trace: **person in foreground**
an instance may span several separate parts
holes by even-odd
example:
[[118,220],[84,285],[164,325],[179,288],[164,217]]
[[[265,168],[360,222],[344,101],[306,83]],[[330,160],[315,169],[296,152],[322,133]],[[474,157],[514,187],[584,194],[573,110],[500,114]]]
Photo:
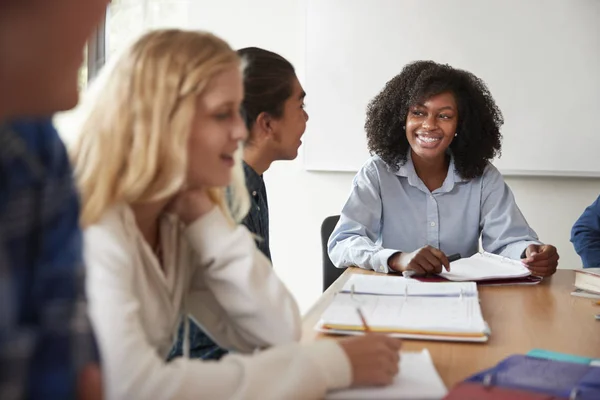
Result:
[[595,202],[588,207],[586,209],[575,223],[571,232],[571,240],[577,253],[581,257],[582,263],[584,268],[595,268],[600,267],[600,197],[598,197]]
[[[295,343],[300,337],[300,316],[295,301],[273,271],[267,258],[257,249],[252,236],[245,227],[234,223],[244,216],[249,204],[242,178],[240,142],[248,136],[239,112],[243,97],[242,71],[239,57],[225,42],[208,33],[162,30],[144,35],[119,59],[101,87],[74,148],[75,172],[82,190],[85,252],[90,317],[98,338],[107,399],[236,398],[322,398],[328,390],[355,385],[389,384],[397,372],[399,342],[383,335],[370,335],[338,341],[324,340],[307,345]],[[215,362],[188,358],[188,343],[183,344],[185,356],[166,362],[180,321],[187,321],[188,315],[220,346],[234,352]],[[230,207],[226,205],[225,188],[231,186]]]
[[[271,261],[271,253],[269,243],[269,213],[266,187],[262,176],[274,161],[296,159],[301,142],[301,138],[305,130],[308,116],[304,108],[304,99],[306,95],[296,75],[295,70],[291,63],[278,54],[254,47],[237,50],[238,55],[244,60],[244,100],[242,104],[242,115],[249,134],[244,146],[243,164],[246,186],[251,202],[248,214],[241,221],[255,237],[256,244],[260,251]],[[219,359],[227,352],[214,343],[195,323],[190,322],[190,356],[195,358],[210,359]],[[169,357],[171,358],[183,355],[183,330],[180,326],[177,343]]]
[[546,277],[556,272],[559,257],[554,246],[542,244],[517,207],[514,197],[499,172],[490,162],[501,150],[500,127],[503,123],[502,115],[484,82],[469,72],[428,61],[417,61],[406,66],[369,104],[365,126],[369,149],[374,156],[366,162],[354,179],[351,194],[342,211],[340,220],[328,242],[329,257],[337,267],[357,266],[385,273],[411,271],[419,274],[440,273],[443,268],[450,269],[447,255],[458,253],[463,257],[469,257],[477,252],[480,237],[485,251],[520,260],[536,275]]
[[56,112],[74,107],[78,100],[78,70],[83,61],[83,50],[86,41],[106,9],[107,0],[4,0],[0,4],[0,399],[82,399],[101,398],[100,372],[91,329],[87,320],[83,287],[84,273],[79,222],[79,199],[74,184],[66,150],[51,122],[50,116]]

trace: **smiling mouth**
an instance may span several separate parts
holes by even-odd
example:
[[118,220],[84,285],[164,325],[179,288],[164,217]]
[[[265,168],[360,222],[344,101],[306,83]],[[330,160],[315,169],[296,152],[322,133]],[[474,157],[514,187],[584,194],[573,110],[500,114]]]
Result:
[[229,165],[233,165],[234,163],[234,159],[233,155],[226,154],[222,154],[220,157],[222,160],[223,161]]
[[428,144],[438,142],[442,140],[442,137],[440,136],[434,136],[426,134],[418,134],[417,132],[416,136],[418,140]]

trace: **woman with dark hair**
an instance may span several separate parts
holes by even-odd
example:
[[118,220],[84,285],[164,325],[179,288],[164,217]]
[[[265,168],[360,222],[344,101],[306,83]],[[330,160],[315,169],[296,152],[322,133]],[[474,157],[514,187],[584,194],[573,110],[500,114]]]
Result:
[[293,65],[280,55],[260,48],[251,47],[238,50],[238,54],[245,60],[244,87],[245,94],[242,106],[242,114],[249,132],[249,137],[244,148],[244,169],[246,181],[252,204],[249,213],[242,223],[257,236],[257,246],[267,257],[271,258],[269,243],[269,220],[267,196],[263,175],[274,161],[283,160],[291,160],[296,159],[309,116],[304,109],[304,99],[306,95],[297,77]]
[[364,165],[354,179],[352,191],[328,244],[330,258],[337,267],[357,266],[385,273],[411,271],[418,274],[439,273],[443,267],[449,269],[447,254],[459,253],[463,258],[477,253],[480,238],[485,251],[522,261],[536,276],[551,276],[556,270],[559,256],[554,246],[542,244],[517,207],[513,195],[499,172],[490,162],[501,151],[501,135],[502,115],[484,82],[472,73],[429,61],[417,61],[406,66],[369,104],[365,126],[369,149],[374,156]]
[[[241,108],[241,114],[249,133],[244,149],[243,164],[246,186],[250,195],[251,205],[247,215],[242,222],[255,237],[258,248],[267,258],[271,259],[269,243],[269,220],[267,196],[263,174],[275,160],[292,160],[296,158],[308,117],[304,109],[304,101],[305,93],[297,78],[292,64],[280,55],[260,48],[251,47],[238,50],[238,54],[244,61],[244,98]],[[192,321],[190,321],[190,355],[195,358],[210,359],[219,359],[228,352],[216,344]],[[177,343],[169,357],[174,358],[183,354],[183,326],[179,329]]]

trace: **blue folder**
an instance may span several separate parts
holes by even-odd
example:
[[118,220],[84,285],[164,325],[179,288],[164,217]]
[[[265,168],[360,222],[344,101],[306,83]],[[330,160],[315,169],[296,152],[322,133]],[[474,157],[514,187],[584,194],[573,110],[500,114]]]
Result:
[[600,400],[600,367],[593,366],[577,363],[558,361],[522,355],[513,355],[502,361],[494,367],[471,376],[466,381],[491,386],[505,387],[546,394],[566,398],[581,400]]
[[579,356],[570,354],[551,351],[543,349],[532,349],[525,355],[532,357],[542,358],[557,361],[562,361],[576,363],[584,364],[588,365],[593,363],[597,366],[600,365],[600,359],[596,359],[592,358]]

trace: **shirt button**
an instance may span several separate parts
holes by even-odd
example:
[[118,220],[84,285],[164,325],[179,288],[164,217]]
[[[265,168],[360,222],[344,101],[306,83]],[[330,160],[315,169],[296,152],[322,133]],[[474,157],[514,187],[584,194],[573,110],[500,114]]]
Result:
[[430,224],[431,227],[435,227],[436,225],[436,223],[432,221]]
[[380,266],[379,269],[381,272],[385,272],[385,267],[384,266]]
[[257,194],[256,190],[255,192],[254,190],[252,193],[252,197],[253,195],[255,197]]
[[257,210],[260,211],[260,207],[257,207]]

